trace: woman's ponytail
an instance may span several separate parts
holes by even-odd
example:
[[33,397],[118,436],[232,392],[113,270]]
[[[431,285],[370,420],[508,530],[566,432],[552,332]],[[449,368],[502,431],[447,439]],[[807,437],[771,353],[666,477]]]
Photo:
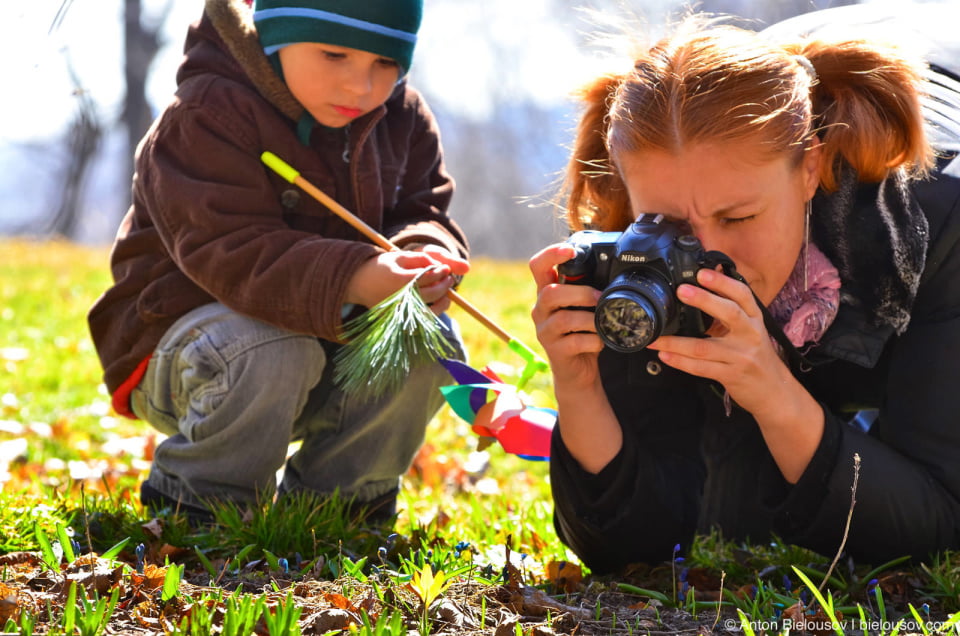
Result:
[[613,231],[625,229],[632,218],[627,191],[610,158],[607,140],[609,124],[609,110],[624,76],[610,74],[599,77],[581,91],[580,98],[585,107],[578,124],[576,136],[565,179],[567,224],[574,230],[588,228]]
[[821,175],[821,185],[828,191],[836,190],[838,161],[842,158],[855,169],[861,182],[877,182],[883,180],[891,170],[902,168],[915,177],[924,176],[932,168],[934,154],[925,133],[920,94],[922,65],[909,59],[896,49],[865,40],[830,42],[815,40],[803,44],[797,52],[809,60],[816,71],[817,81],[812,89],[816,131],[822,141],[824,160]]

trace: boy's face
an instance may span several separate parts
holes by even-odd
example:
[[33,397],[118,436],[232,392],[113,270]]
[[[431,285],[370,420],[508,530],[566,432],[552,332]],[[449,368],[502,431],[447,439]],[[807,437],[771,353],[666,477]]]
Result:
[[400,67],[394,60],[361,50],[321,43],[295,43],[280,49],[279,56],[286,83],[292,93],[320,124],[339,129],[383,104],[393,91],[399,77]]

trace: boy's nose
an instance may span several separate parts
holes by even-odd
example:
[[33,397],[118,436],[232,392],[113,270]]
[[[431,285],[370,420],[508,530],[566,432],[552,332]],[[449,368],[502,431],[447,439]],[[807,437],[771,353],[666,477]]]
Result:
[[347,90],[356,95],[365,95],[371,91],[373,83],[371,70],[367,69],[355,69],[349,75],[345,84]]

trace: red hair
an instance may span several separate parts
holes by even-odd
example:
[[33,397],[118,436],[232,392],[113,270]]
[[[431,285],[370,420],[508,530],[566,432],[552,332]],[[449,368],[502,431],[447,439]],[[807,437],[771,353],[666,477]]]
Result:
[[922,177],[933,165],[933,152],[924,132],[919,89],[922,64],[892,47],[861,40],[837,41],[810,40],[777,44],[752,31],[711,23],[695,16],[684,21],[675,34],[640,54],[631,73],[598,77],[580,95],[584,107],[566,177],[568,224],[574,229],[622,230],[632,219],[628,196],[615,167],[617,155],[652,149],[675,152],[693,144],[756,140],[761,151],[772,154],[795,153],[798,163],[816,135],[820,138],[824,159],[819,180],[826,191],[836,189],[838,163],[842,160],[853,166],[862,181],[881,181],[892,169],[903,169]]

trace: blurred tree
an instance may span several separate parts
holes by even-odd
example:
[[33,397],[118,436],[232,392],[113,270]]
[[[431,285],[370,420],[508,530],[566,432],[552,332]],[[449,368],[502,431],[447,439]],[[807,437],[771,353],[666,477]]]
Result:
[[[151,107],[146,95],[146,87],[151,65],[162,45],[159,33],[174,0],[167,0],[164,8],[148,25],[142,18],[142,0],[124,0],[124,67],[125,95],[119,120],[126,133],[127,147],[124,160],[118,168],[122,173],[121,181],[129,185],[133,174],[133,154],[140,140],[150,125],[153,116]],[[86,181],[104,133],[104,122],[94,101],[83,87],[82,78],[77,78],[71,69],[75,95],[78,99],[77,111],[66,136],[66,159],[60,186],[60,194],[43,232],[60,235],[70,239],[76,238],[84,210],[84,195]],[[64,19],[74,0],[63,0],[51,26],[51,31],[57,29]],[[118,200],[118,208],[114,213],[117,222],[110,224],[115,228],[126,209],[128,201],[126,195]]]
[[140,140],[152,122],[153,116],[152,110],[146,95],[146,85],[151,65],[163,43],[159,33],[171,9],[173,0],[167,0],[166,6],[152,24],[146,24],[142,18],[142,0],[124,0],[124,74],[126,89],[121,119],[127,134],[127,162],[125,166],[125,182],[129,183],[133,174],[133,159],[135,150]]
[[67,133],[66,164],[60,184],[60,193],[57,206],[44,232],[71,239],[76,237],[81,214],[84,192],[88,173],[100,144],[103,134],[103,126],[96,104],[89,94],[82,86],[71,67],[70,73],[74,86],[74,95],[78,100],[78,108]]

